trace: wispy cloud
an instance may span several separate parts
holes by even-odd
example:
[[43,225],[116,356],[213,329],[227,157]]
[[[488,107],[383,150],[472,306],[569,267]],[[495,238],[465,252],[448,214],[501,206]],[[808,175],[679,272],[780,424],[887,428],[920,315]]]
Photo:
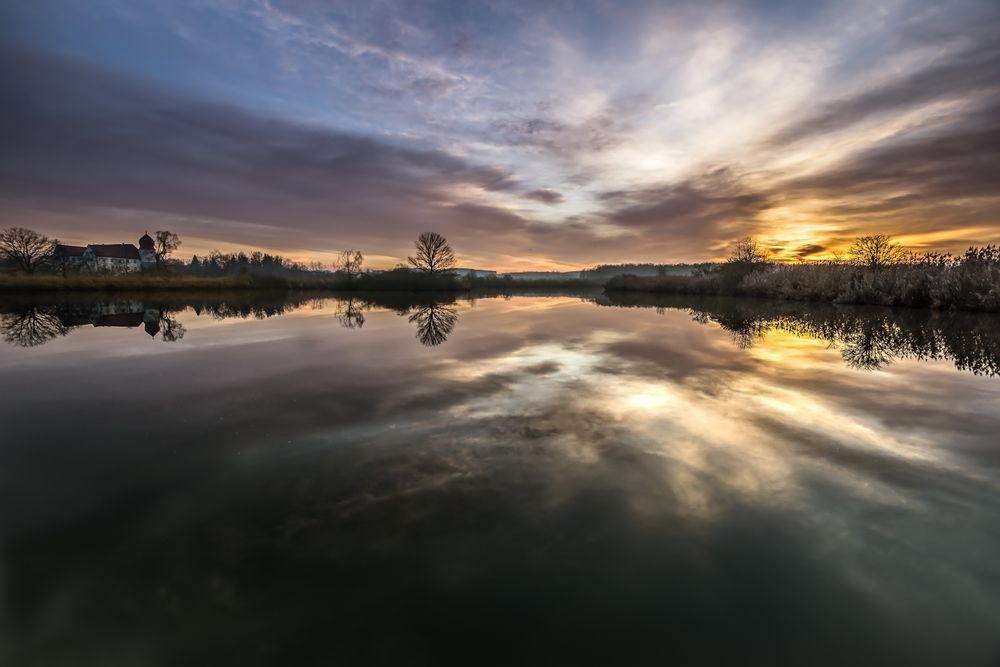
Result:
[[874,10],[867,4],[772,2],[577,4],[506,2],[476,4],[385,2],[370,4],[275,0],[201,0],[189,3],[121,3],[105,0],[64,8],[61,3],[43,0],[0,8],[4,151],[0,158],[4,210],[35,217],[58,209],[63,226],[75,214],[81,231],[54,230],[83,240],[95,217],[116,210],[115,225],[128,226],[128,213],[178,220],[203,243],[248,243],[303,252],[354,244],[386,258],[405,253],[412,232],[435,226],[456,239],[469,261],[538,266],[621,260],[697,260],[716,256],[735,238],[754,233],[792,258],[833,252],[868,228],[897,234],[918,245],[954,250],[969,242],[999,242],[996,121],[1000,107],[1000,8],[986,0],[959,0],[947,10],[925,0],[901,0]]

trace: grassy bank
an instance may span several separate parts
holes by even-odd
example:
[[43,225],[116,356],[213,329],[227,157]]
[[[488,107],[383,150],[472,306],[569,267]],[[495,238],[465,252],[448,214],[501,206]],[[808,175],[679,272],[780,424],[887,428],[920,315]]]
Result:
[[414,272],[391,271],[383,273],[350,277],[330,273],[272,274],[247,272],[234,274],[202,275],[185,273],[169,274],[148,273],[136,274],[99,274],[75,273],[64,276],[50,273],[25,274],[21,273],[0,274],[0,291],[13,292],[99,291],[103,292],[185,290],[213,291],[218,290],[328,290],[351,291],[461,291],[469,288],[452,276],[422,274]]
[[611,279],[605,286],[608,291],[744,296],[803,301],[1000,312],[1000,247],[969,249],[961,257],[931,256],[874,269],[847,262],[829,262],[795,265],[762,264],[754,266],[726,264],[688,276],[635,277],[623,276]]
[[602,283],[592,280],[562,279],[515,280],[496,277],[484,278],[464,278],[446,274],[429,274],[402,269],[377,273],[366,273],[350,277],[335,273],[305,272],[288,274],[247,272],[218,274],[174,273],[97,274],[91,273],[72,273],[65,276],[51,273],[0,273],[0,291],[12,292],[97,291],[216,290],[323,290],[359,292],[397,291],[402,292],[455,292],[475,290],[500,290],[507,291],[599,287]]

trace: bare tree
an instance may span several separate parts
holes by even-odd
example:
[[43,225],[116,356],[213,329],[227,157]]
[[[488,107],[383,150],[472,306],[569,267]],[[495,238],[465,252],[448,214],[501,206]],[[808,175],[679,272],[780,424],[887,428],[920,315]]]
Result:
[[425,232],[420,235],[415,243],[416,256],[407,258],[409,263],[415,268],[431,274],[439,274],[453,269],[457,263],[455,255],[452,249],[448,244],[446,238],[435,232]]
[[899,263],[905,258],[905,252],[901,246],[893,241],[889,235],[879,234],[858,237],[848,252],[854,260],[873,271],[877,271],[891,265]]
[[341,252],[336,263],[337,269],[351,277],[361,272],[364,257],[360,251],[348,249]]
[[162,266],[163,262],[182,244],[177,234],[164,230],[158,230],[155,234],[155,252],[157,267]]
[[736,242],[727,260],[729,264],[738,264],[750,266],[765,264],[769,262],[770,258],[770,253],[766,247],[749,237],[746,237]]
[[0,231],[0,252],[17,264],[20,269],[27,273],[32,273],[52,256],[59,242],[32,230],[18,227],[13,227]]

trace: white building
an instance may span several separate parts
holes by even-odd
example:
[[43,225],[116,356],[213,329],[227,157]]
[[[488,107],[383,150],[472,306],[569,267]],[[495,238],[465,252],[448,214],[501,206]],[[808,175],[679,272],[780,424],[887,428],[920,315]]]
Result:
[[491,270],[485,270],[466,268],[457,268],[450,271],[452,273],[460,277],[482,278],[483,277],[496,277],[498,272]]
[[120,244],[92,244],[85,246],[58,245],[55,252],[55,260],[64,267],[69,268],[117,273],[125,273],[136,272],[156,266],[155,242],[147,233],[139,239],[139,246],[130,243]]

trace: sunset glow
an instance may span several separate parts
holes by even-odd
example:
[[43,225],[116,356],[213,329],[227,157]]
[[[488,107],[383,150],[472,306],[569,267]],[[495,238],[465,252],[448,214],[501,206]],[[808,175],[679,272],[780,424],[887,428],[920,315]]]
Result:
[[753,235],[785,260],[830,258],[862,233],[888,233],[915,250],[955,251],[1000,240],[1000,13],[996,2],[845,2],[597,3],[300,2],[288,0],[205,0],[178,3],[39,0],[0,7],[2,130],[0,216],[72,243],[131,240],[145,229],[169,229],[181,234],[184,255],[260,247],[302,261],[329,261],[343,248],[362,248],[372,267],[390,267],[406,256],[415,235],[430,228],[448,236],[463,265],[504,270],[571,269],[608,261],[692,262],[723,258],[734,239]]

